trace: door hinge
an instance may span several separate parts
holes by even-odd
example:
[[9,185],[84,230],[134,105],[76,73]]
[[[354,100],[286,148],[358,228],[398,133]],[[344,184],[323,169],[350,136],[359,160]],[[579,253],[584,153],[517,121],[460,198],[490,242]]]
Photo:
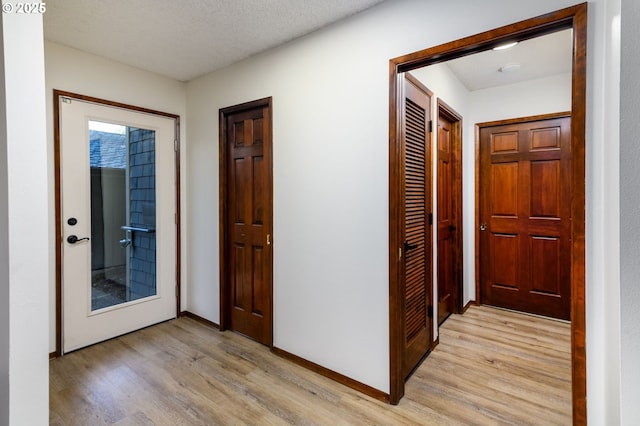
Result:
[[179,144],[177,139],[175,140],[174,141],[174,152],[178,152],[178,148]]
[[71,104],[72,102],[70,98],[66,97],[61,97],[62,102],[64,103]]
[[428,216],[428,224],[431,225],[433,224],[433,213],[429,213]]
[[429,305],[427,309],[427,314],[428,318],[433,318],[433,306],[431,305]]
[[270,234],[267,234],[267,242],[266,240],[267,245],[271,245],[271,238]]
[[428,129],[429,127],[429,132],[433,132],[433,120],[429,120]]
[[402,259],[402,247],[399,247],[399,260]]

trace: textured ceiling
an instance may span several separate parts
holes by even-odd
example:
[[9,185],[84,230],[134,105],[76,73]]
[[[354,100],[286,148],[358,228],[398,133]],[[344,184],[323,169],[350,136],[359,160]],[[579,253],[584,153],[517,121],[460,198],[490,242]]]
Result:
[[133,1],[113,0],[59,0],[47,2],[47,11],[44,15],[45,39],[183,81],[187,81],[223,67],[316,30],[382,2],[382,0],[137,0]]
[[[556,75],[571,72],[572,68],[572,29],[558,32],[524,41],[510,49],[498,51],[488,51],[460,58],[447,62],[449,67],[468,90],[472,91]],[[519,68],[509,72],[499,72],[500,68],[509,64],[519,64]]]
[[[216,70],[309,33],[382,2],[384,0],[55,0],[47,3],[47,11],[44,15],[45,39],[183,81],[187,81]],[[520,43],[512,49],[501,51],[490,51],[461,58],[446,63],[470,91],[563,73],[571,70],[572,33],[568,30]],[[497,72],[500,67],[513,62],[521,63],[520,69],[510,73]]]

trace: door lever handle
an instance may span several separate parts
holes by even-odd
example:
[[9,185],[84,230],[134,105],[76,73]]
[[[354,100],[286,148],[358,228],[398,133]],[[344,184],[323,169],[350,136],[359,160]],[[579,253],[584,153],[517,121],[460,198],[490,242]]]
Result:
[[83,240],[90,240],[90,238],[88,237],[79,238],[75,235],[71,235],[66,239],[68,243],[73,244]]
[[404,248],[405,252],[411,250],[418,248],[418,244],[411,244],[407,241],[405,241],[404,244]]

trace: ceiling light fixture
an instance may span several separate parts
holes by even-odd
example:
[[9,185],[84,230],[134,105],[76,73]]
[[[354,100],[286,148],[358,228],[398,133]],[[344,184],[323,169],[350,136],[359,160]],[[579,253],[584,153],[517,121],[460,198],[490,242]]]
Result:
[[517,45],[519,42],[515,41],[517,42],[512,42],[500,45],[493,48],[492,50],[496,51],[505,50],[513,47]]
[[521,65],[520,63],[509,63],[505,65],[498,69],[499,72],[506,73],[515,71],[519,69],[520,69]]

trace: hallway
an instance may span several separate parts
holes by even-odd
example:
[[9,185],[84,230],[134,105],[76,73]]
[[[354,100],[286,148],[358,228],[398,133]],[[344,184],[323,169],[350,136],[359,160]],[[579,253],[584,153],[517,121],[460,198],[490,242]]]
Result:
[[221,333],[188,318],[180,318],[84,349],[50,362],[50,423],[54,425],[116,424],[120,425],[233,424],[392,424],[459,425],[468,424],[571,424],[570,324],[482,306],[471,306],[464,315],[452,315],[440,328],[440,343],[408,381],[405,396],[398,406],[391,406],[368,397],[274,355],[266,347],[231,332]]

